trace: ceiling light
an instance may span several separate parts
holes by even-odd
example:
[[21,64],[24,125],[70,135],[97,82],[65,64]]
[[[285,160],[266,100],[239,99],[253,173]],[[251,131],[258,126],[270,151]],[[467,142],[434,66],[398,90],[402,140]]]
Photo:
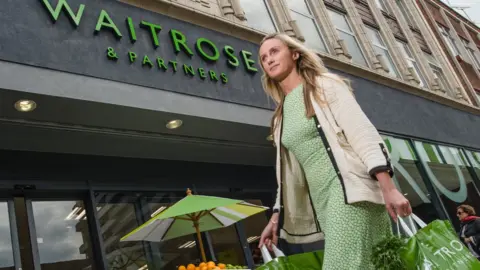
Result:
[[172,120],[167,123],[166,126],[169,129],[176,129],[182,126],[183,122],[182,120],[176,119],[177,120]]
[[14,106],[17,111],[24,112],[30,112],[34,110],[37,106],[36,102],[32,100],[27,100],[21,99],[23,100],[17,100],[19,101],[15,102]]
[[273,139],[273,135],[268,135],[266,138],[267,141],[273,141],[274,137]]

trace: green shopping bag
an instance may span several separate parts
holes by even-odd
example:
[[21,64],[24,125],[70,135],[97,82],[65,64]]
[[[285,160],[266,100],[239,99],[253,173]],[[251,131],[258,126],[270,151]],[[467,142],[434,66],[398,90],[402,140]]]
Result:
[[[410,223],[409,227],[402,218],[399,218],[399,224],[409,238],[405,247],[401,249],[400,254],[406,265],[406,269],[410,270],[469,270],[480,269],[480,262],[472,255],[468,249],[459,239],[452,226],[449,221],[436,220],[427,225],[419,218],[413,214],[406,219]],[[417,232],[414,222],[421,228]]]
[[322,269],[323,255],[324,255],[323,251],[318,251],[298,254],[294,255],[286,256],[276,247],[272,246],[276,258],[272,258],[269,252],[265,246],[261,246],[261,250],[265,265],[255,268],[258,270],[317,270]]

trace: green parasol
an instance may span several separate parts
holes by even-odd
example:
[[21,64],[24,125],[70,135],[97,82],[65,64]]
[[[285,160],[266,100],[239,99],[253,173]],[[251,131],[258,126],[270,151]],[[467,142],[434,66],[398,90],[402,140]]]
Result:
[[149,220],[126,235],[122,237],[120,241],[152,241],[156,242],[163,241],[190,234],[196,233],[199,243],[202,259],[205,263],[206,257],[200,232],[212,230],[229,226],[237,222],[250,216],[264,211],[268,208],[247,203],[243,201],[217,197],[196,195],[192,195],[189,188],[186,197],[156,215]]

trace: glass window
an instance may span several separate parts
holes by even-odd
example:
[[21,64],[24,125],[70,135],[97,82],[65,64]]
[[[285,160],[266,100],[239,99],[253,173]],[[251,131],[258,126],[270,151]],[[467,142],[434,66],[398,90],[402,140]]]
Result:
[[388,70],[388,74],[393,77],[398,77],[398,73],[392,58],[382,38],[380,33],[376,30],[369,27],[366,27],[366,31],[371,41],[376,54],[378,55],[382,55],[387,65]]
[[313,49],[321,51],[326,53],[327,50],[319,29],[316,23],[308,4],[305,0],[288,0],[287,2],[288,6],[291,11],[291,15],[293,20],[297,21],[299,27],[302,33],[305,38],[305,42],[307,46]]
[[[466,152],[467,156],[475,171],[478,178],[480,179],[480,152],[475,152],[467,150]],[[480,208],[478,211],[480,212]]]
[[230,264],[237,266],[244,266],[246,265],[244,253],[240,242],[237,233],[235,225],[231,226],[227,227],[210,231],[209,230],[209,234],[211,238],[213,249],[215,253],[216,260],[221,263]]
[[266,2],[263,0],[242,0],[241,3],[247,19],[247,24],[251,27],[258,30],[268,33],[272,33],[276,31],[276,28],[272,19],[272,17]]
[[454,97],[453,93],[450,90],[449,84],[442,69],[439,65],[435,58],[431,54],[424,52],[424,54],[427,59],[429,63],[429,65],[433,73],[435,79],[437,79],[438,83],[439,83],[441,88],[442,88],[452,97]]
[[390,154],[391,162],[395,172],[393,180],[397,187],[411,203],[413,212],[426,222],[430,222],[439,218],[438,214],[433,206],[430,193],[427,188],[418,168],[420,162],[415,155],[413,150],[408,142],[405,140],[388,136],[382,136]]
[[456,148],[437,145],[416,141],[415,140],[414,144],[421,161],[424,166],[429,179],[438,193],[452,222],[458,231],[460,223],[456,215],[456,207],[461,204],[467,204],[478,207],[480,204],[480,197],[477,189],[467,168],[466,158],[460,150]]
[[448,48],[450,51],[454,56],[458,55],[462,55],[461,54],[456,44],[455,40],[451,35],[448,29],[440,25],[438,25],[438,27]]
[[337,28],[337,33],[340,39],[344,40],[345,43],[349,52],[352,57],[353,62],[364,66],[368,66],[355,35],[348,21],[346,16],[337,12],[328,9],[328,12],[333,24]]
[[412,68],[413,72],[415,72],[420,81],[419,82],[419,86],[422,87],[427,87],[427,84],[425,78],[418,65],[409,47],[409,45],[401,41],[397,40],[397,45],[399,48],[402,55],[406,61],[409,68]]
[[384,11],[385,12],[387,12],[388,14],[389,11],[387,6],[384,0],[375,0],[377,7]]
[[469,61],[476,69],[480,69],[480,61],[474,49],[472,49],[469,45],[469,41],[466,40],[462,38],[459,38],[463,41],[462,42],[464,45],[469,57]]
[[8,206],[7,202],[0,202],[0,216],[3,218],[0,218],[0,269],[5,270],[15,270],[12,244],[10,223]]
[[183,198],[184,193],[166,193],[147,194],[139,193],[133,194],[98,192],[95,195],[97,206],[97,213],[101,229],[101,234],[104,244],[104,249],[109,270],[126,269],[141,270],[152,269],[177,269],[178,266],[193,263],[198,265],[200,258],[200,253],[194,236],[190,235],[177,238],[162,242],[132,241],[125,241],[119,242],[120,238],[133,230],[155,215],[166,209],[166,207]]
[[32,201],[32,206],[38,250],[40,259],[41,269],[69,269],[74,270],[87,269],[91,269],[93,261],[91,240],[87,221],[85,208],[82,201]]
[[403,16],[409,25],[413,27],[417,28],[416,22],[415,21],[412,17],[410,12],[409,12],[407,7],[403,0],[396,0],[397,5],[399,8]]

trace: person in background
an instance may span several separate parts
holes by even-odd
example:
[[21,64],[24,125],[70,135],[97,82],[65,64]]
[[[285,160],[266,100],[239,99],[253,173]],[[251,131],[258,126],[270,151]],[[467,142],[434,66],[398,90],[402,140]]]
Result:
[[412,211],[409,201],[398,191],[392,181],[393,171],[384,142],[355,99],[348,84],[339,76],[329,72],[315,52],[307,48],[300,42],[283,33],[270,34],[261,42],[259,60],[264,73],[262,79],[265,92],[276,102],[277,107],[272,118],[271,128],[277,150],[277,175],[278,191],[272,217],[261,235],[260,246],[278,244],[278,235],[289,244],[303,244],[321,241],[324,234],[325,246],[323,269],[359,269],[363,270],[374,269],[371,259],[372,246],[392,234],[388,212],[396,222],[398,214],[403,217],[410,215]]
[[478,259],[480,260],[480,249],[479,251],[480,243],[480,218],[476,216],[475,210],[472,206],[468,205],[461,205],[457,207],[457,216],[461,223],[460,233],[460,237],[464,243],[469,249],[472,254]]

